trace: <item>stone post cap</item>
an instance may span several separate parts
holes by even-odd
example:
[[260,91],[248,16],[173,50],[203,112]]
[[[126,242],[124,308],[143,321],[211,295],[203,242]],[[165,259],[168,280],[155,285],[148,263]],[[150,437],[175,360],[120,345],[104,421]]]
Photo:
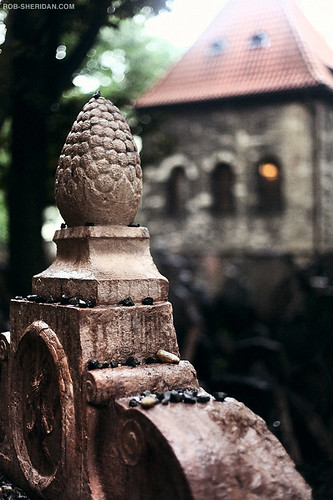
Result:
[[98,95],[85,104],[74,123],[70,132],[67,137],[60,156],[56,174],[55,189],[55,198],[61,214],[68,226],[78,226],[87,224],[102,225],[127,225],[132,223],[136,216],[141,199],[142,187],[142,174],[139,154],[128,124],[116,106],[110,101]]

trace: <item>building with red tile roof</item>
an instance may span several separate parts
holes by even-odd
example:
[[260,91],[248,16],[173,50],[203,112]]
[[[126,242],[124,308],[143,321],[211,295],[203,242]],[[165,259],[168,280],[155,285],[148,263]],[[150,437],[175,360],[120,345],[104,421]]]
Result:
[[163,78],[139,97],[136,104],[143,128],[143,147],[142,154],[145,188],[140,220],[151,229],[153,250],[157,248],[195,260],[198,274],[211,294],[221,292],[230,269],[247,283],[248,293],[262,317],[277,315],[289,318],[300,312],[301,297],[293,295],[298,286],[293,282],[294,264],[306,266],[313,261],[328,262],[333,252],[333,53],[298,8],[294,0],[230,0],[193,45]]
[[324,88],[333,91],[333,52],[304,16],[293,0],[230,0],[195,43],[161,80],[139,98],[136,104],[138,108],[163,106],[172,104],[222,99],[238,96],[256,95],[299,90]]

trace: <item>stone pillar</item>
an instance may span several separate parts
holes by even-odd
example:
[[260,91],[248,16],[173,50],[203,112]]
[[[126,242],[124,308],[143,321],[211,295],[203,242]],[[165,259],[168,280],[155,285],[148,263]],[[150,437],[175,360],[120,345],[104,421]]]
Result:
[[240,403],[222,396],[214,398],[200,389],[194,367],[186,361],[180,361],[171,305],[168,301],[168,282],[158,271],[150,255],[148,230],[134,223],[141,197],[141,175],[140,160],[129,127],[115,105],[97,95],[86,104],[74,123],[60,156],[55,189],[57,203],[66,223],[55,235],[58,256],[49,268],[33,278],[32,294],[26,298],[17,298],[11,302],[11,334],[3,334],[0,339],[0,385],[5,403],[0,412],[0,469],[26,490],[45,499],[191,499],[270,498],[281,499],[292,498],[305,500],[311,497],[310,490],[295,470],[290,458],[262,420]]

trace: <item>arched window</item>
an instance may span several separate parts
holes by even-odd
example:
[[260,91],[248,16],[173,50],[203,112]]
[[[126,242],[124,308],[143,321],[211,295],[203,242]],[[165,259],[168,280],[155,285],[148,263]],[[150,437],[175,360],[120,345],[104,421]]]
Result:
[[211,209],[213,213],[217,215],[230,214],[234,212],[235,207],[233,190],[234,180],[234,175],[230,165],[223,163],[218,163],[212,172],[211,177],[211,191],[213,200]]
[[166,205],[167,209],[167,215],[176,216],[181,216],[185,214],[185,207],[188,196],[188,182],[185,171],[183,166],[177,166],[172,169],[168,182],[167,187],[167,201]]
[[282,180],[282,173],[280,164],[272,158],[262,159],[262,161],[256,167],[258,201],[258,209],[262,214],[271,213],[275,213],[281,211],[283,207]]

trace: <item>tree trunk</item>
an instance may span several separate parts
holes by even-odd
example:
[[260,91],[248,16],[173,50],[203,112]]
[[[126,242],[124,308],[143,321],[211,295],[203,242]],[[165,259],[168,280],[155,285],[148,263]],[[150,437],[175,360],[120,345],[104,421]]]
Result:
[[10,290],[13,295],[26,295],[31,293],[31,276],[45,268],[45,259],[41,234],[42,220],[42,213],[45,206],[46,146],[46,117],[33,106],[26,101],[15,95],[13,103],[12,142],[12,164],[9,178],[8,199],[10,219],[9,223],[10,245]]

